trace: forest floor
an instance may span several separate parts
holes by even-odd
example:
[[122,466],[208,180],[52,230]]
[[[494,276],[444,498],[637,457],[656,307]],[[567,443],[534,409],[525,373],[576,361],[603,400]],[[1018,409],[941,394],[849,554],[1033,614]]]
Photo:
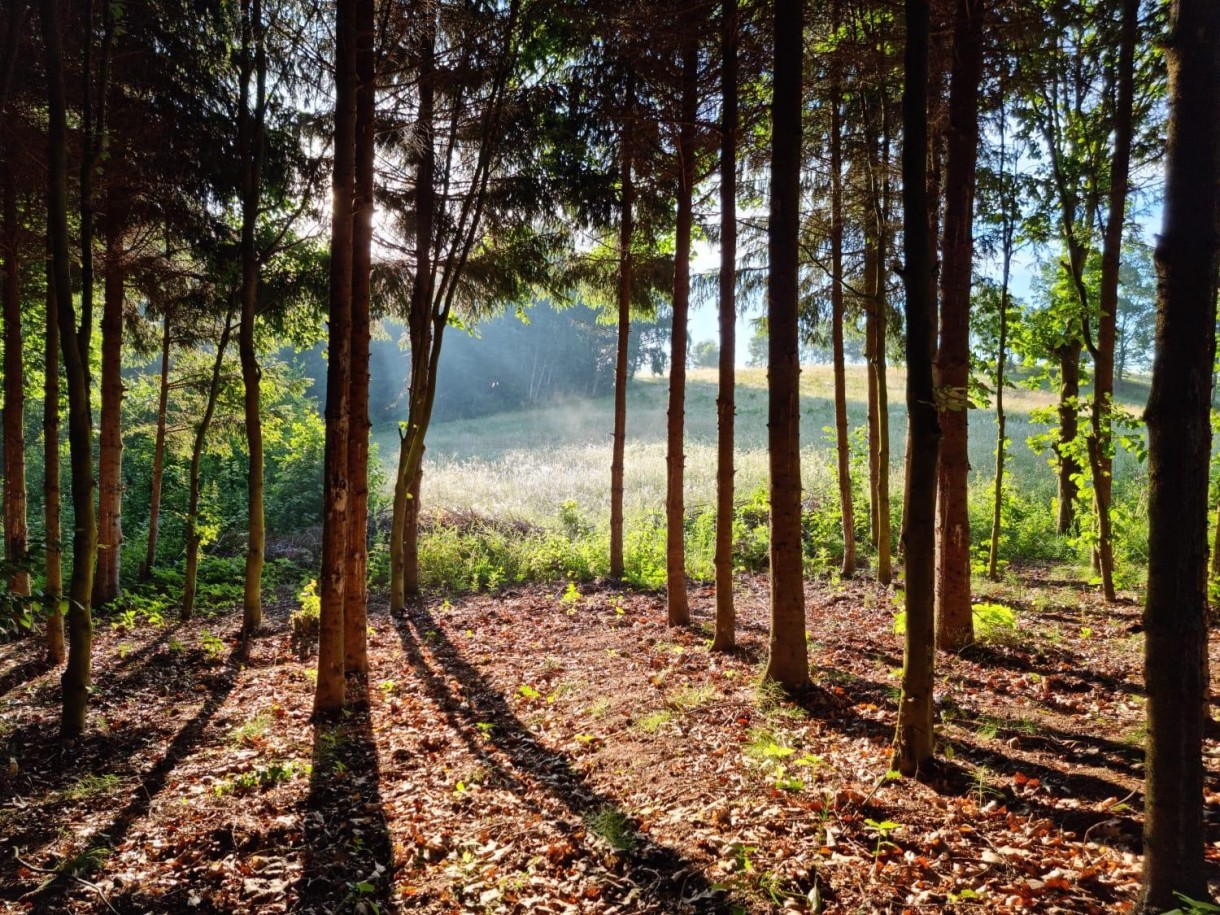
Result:
[[[421,604],[395,620],[375,601],[367,699],[336,725],[311,725],[312,659],[302,662],[290,643],[287,602],[268,607],[268,624],[243,668],[230,659],[239,613],[139,631],[98,627],[91,730],[71,748],[57,742],[58,687],[32,640],[0,647],[0,739],[10,760],[0,779],[0,911],[61,913],[762,912],[784,909],[836,912],[1125,912],[1139,880],[1143,765],[1139,609],[1132,601],[1111,608],[1047,570],[1025,570],[994,596],[1017,610],[1017,626],[962,654],[937,658],[941,766],[926,783],[886,777],[902,654],[888,591],[866,582],[808,584],[808,623],[815,688],[797,705],[756,685],[766,645],[766,580],[746,577],[738,599],[740,651],[726,657],[708,653],[712,591],[692,588],[693,627],[666,629],[663,597],[588,586],[583,593],[540,585]],[[1220,746],[1209,740],[1206,800],[1210,864],[1220,863]],[[1220,644],[1212,643],[1212,670],[1220,670]]]

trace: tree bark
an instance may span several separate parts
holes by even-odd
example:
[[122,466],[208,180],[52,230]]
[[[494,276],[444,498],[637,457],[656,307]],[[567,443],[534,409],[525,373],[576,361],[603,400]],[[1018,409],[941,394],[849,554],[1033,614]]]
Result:
[[769,654],[764,676],[792,692],[806,687],[809,677],[805,622],[801,507],[798,318],[799,280],[798,276],[801,145],[803,0],[777,0],[773,19],[774,77],[770,189],[768,314],[768,442],[770,474],[771,541],[770,550],[771,618]]
[[222,332],[216,348],[216,353],[206,393],[205,408],[197,427],[192,449],[189,473],[188,505],[186,519],[186,551],[183,598],[180,610],[180,620],[187,621],[192,618],[197,592],[197,575],[201,540],[198,531],[198,519],[201,479],[201,464],[207,436],[221,388],[223,360],[231,332],[231,315],[226,315]]
[[889,188],[888,166],[890,142],[886,102],[883,97],[880,102],[881,112],[880,155],[873,143],[869,142],[872,202],[870,224],[866,231],[866,259],[869,305],[867,318],[871,323],[872,349],[869,361],[870,392],[875,398],[875,430],[870,430],[875,438],[870,443],[870,456],[875,468],[873,487],[874,544],[877,552],[877,581],[889,586],[892,576],[892,541],[890,487],[890,437],[887,370],[887,346],[889,307],[885,269],[888,236]]
[[97,565],[94,577],[92,601],[95,608],[103,607],[118,596],[120,589],[122,530],[121,516],[122,494],[122,352],[125,281],[122,247],[122,231],[117,219],[110,218],[106,230],[106,252],[103,291],[101,388],[100,405],[98,462],[98,536]]
[[907,405],[909,436],[906,516],[903,523],[906,578],[906,628],[902,685],[892,766],[906,776],[917,776],[932,759],[934,746],[933,724],[934,616],[934,540],[937,462],[940,432],[935,404],[931,352],[934,336],[932,269],[934,250],[929,214],[927,112],[929,13],[927,0],[907,0],[902,156],[907,344]]
[[1199,901],[1207,900],[1204,848],[1202,733],[1203,717],[1199,712],[1208,687],[1202,675],[1207,646],[1207,497],[1211,446],[1210,401],[1214,360],[1218,257],[1220,253],[1220,54],[1220,6],[1208,0],[1176,0],[1172,7],[1170,35],[1166,48],[1169,76],[1169,110],[1163,226],[1156,249],[1158,280],[1156,342],[1151,392],[1145,416],[1149,434],[1149,570],[1144,616],[1148,733],[1142,894],[1137,909],[1155,913],[1177,906],[1176,892]]
[[357,33],[356,0],[338,0],[336,16],[336,94],[334,143],[326,419],[324,474],[320,628],[317,684],[313,712],[320,717],[338,714],[345,702],[345,589],[349,554],[348,539],[351,490],[348,456],[350,409],[353,267],[353,215],[356,177]]
[[169,367],[171,351],[170,316],[168,310],[163,316],[163,327],[158,401],[153,459],[151,470],[149,524],[145,558],[139,570],[140,580],[149,580],[155,565],[156,559],[163,477],[169,383]]
[[45,586],[49,603],[46,630],[47,659],[51,665],[58,666],[64,662],[66,654],[63,609],[63,597],[59,427],[60,373],[58,353],[60,341],[54,264],[49,256],[46,270],[47,286],[43,433],[44,437],[44,524],[46,544]]
[[[25,463],[24,418],[25,405],[23,351],[21,317],[20,245],[16,182],[14,174],[12,130],[6,131],[3,188],[3,237],[4,259],[3,298],[4,378],[3,451],[4,495],[3,501],[4,555],[11,562],[26,563],[28,548]],[[17,571],[7,581],[8,588],[13,594],[27,595],[31,592],[29,571]],[[3,119],[11,129],[10,118]]]
[[[834,402],[837,454],[837,471],[843,543],[841,574],[849,578],[855,573],[856,557],[855,529],[852,482],[850,475],[850,451],[846,396],[844,341],[842,153],[842,89],[840,71],[840,50],[831,51],[830,70],[830,153],[831,221],[830,232],[831,256],[832,347]],[[832,23],[836,33],[839,26],[839,7],[836,1],[832,6]]]
[[[248,453],[247,484],[247,542],[243,597],[242,649],[262,622],[261,582],[266,546],[264,499],[264,449],[261,416],[261,374],[255,342],[261,264],[256,242],[264,150],[267,64],[261,0],[242,0],[240,79],[239,146],[242,163],[241,286],[240,292],[241,310],[238,338],[238,345],[243,383],[243,403]],[[250,97],[250,83],[252,76],[255,82],[253,106]]]
[[1079,428],[1080,358],[1083,345],[1078,341],[1070,341],[1057,348],[1055,355],[1059,363],[1060,375],[1060,387],[1058,409],[1059,429],[1057,450],[1058,458],[1058,506],[1056,530],[1061,535],[1071,532],[1076,525],[1076,505],[1079,494],[1078,478],[1082,469],[1076,458],[1065,450],[1066,444],[1075,441]]
[[435,186],[434,88],[435,56],[435,17],[426,15],[420,32],[418,93],[419,103],[417,130],[420,135],[415,198],[416,231],[415,270],[408,321],[411,356],[411,370],[407,427],[400,432],[400,453],[395,485],[391,541],[391,609],[404,609],[407,597],[418,593],[418,551],[419,487],[416,479],[422,475],[422,437],[414,465],[411,449],[419,434],[419,407],[427,396],[429,353],[431,349],[431,317],[434,306],[433,265],[434,222],[436,201]]
[[61,735],[71,740],[85,730],[89,686],[91,682],[92,617],[90,604],[96,540],[93,488],[92,425],[89,382],[86,359],[89,328],[85,323],[78,331],[70,278],[66,150],[67,138],[61,31],[62,15],[58,0],[40,0],[43,36],[47,62],[48,112],[48,232],[51,241],[55,302],[68,389],[72,495],[74,512],[73,563],[68,602],[68,633],[70,642],[66,667],[61,677],[62,693]]
[[1113,567],[1112,525],[1110,515],[1112,500],[1112,416],[1119,277],[1133,132],[1134,56],[1138,30],[1139,0],[1122,0],[1122,20],[1120,37],[1116,103],[1114,117],[1114,154],[1110,169],[1110,185],[1107,220],[1104,233],[1099,295],[1099,313],[1096,346],[1092,353],[1094,365],[1094,388],[1088,449],[1093,479],[1094,500],[1098,519],[1097,557],[1105,600],[1116,601]]
[[370,423],[369,413],[370,281],[374,207],[376,90],[375,83],[375,20],[373,0],[356,0],[357,82],[356,96],[354,217],[352,241],[352,296],[349,461],[351,496],[348,521],[348,563],[345,587],[344,633],[345,671],[363,676],[368,672],[367,632],[368,466]]
[[695,174],[695,134],[698,98],[698,41],[692,36],[686,39],[682,52],[682,91],[678,146],[677,150],[678,168],[676,239],[667,437],[667,528],[666,547],[668,624],[672,626],[687,625],[690,621],[685,564],[684,440],[684,418],[689,301],[690,297],[690,262]]
[[633,182],[632,141],[632,119],[634,115],[634,79],[628,76],[626,109],[621,127],[620,152],[621,206],[620,222],[619,279],[617,305],[617,341],[614,398],[614,425],[612,439],[609,578],[620,580],[624,573],[624,519],[623,515],[625,442],[626,438],[628,365],[634,262],[632,246],[635,189]]
[[968,388],[970,369],[970,299],[973,263],[973,209],[979,136],[978,107],[982,70],[982,0],[956,0],[949,114],[943,253],[940,275],[940,342],[935,369],[939,400],[940,441],[936,543],[936,639],[940,650],[957,651],[973,642],[970,566],[970,523],[968,505]]
[[721,220],[719,299],[720,348],[718,369],[717,508],[716,539],[714,560],[716,605],[713,651],[728,651],[734,647],[736,619],[733,589],[733,533],[735,489],[735,359],[737,215],[736,211],[738,104],[737,100],[738,44],[737,0],[724,0],[722,16],[721,125],[720,198]]
[[998,581],[999,546],[1002,523],[1003,489],[1007,448],[1006,419],[1004,404],[1005,371],[1007,358],[1008,306],[1015,227],[1015,201],[1006,184],[1007,153],[1006,132],[1006,109],[1001,95],[999,137],[1001,199],[1002,203],[1001,278],[999,327],[996,357],[996,413],[997,435],[992,521],[988,566],[988,575],[991,580]]

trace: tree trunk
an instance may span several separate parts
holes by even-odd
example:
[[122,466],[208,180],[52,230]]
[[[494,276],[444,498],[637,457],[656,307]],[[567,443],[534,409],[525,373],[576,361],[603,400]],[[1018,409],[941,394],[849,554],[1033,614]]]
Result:
[[348,458],[351,364],[353,269],[353,218],[356,172],[356,133],[358,33],[356,0],[338,0],[336,16],[336,103],[335,111],[326,421],[324,476],[320,630],[317,684],[314,703],[314,715],[326,716],[338,713],[345,703],[345,588],[349,555],[348,538],[351,489]]
[[[11,132],[9,129],[6,144],[3,196],[3,241],[5,266],[3,284],[4,391],[3,442],[4,497],[3,501],[4,555],[11,562],[26,563],[28,548],[24,438],[24,412],[25,406],[23,348],[21,317],[20,242]],[[14,573],[6,584],[13,594],[30,594],[30,576],[27,570]]]
[[54,264],[48,257],[46,274],[47,282],[43,432],[44,436],[44,520],[46,546],[45,586],[49,604],[46,628],[47,658],[50,665],[57,666],[65,661],[65,645],[63,601],[59,426],[60,374],[58,353],[60,341]]
[[1058,509],[1056,531],[1062,535],[1071,532],[1076,525],[1076,504],[1078,497],[1078,478],[1081,472],[1081,466],[1075,457],[1066,451],[1068,444],[1074,442],[1078,434],[1078,412],[1080,376],[1080,360],[1082,345],[1079,341],[1073,341],[1060,346],[1055,353],[1060,369],[1060,388],[1058,409],[1059,433],[1056,449],[1058,456]]
[[808,685],[809,676],[806,638],[801,514],[799,353],[798,348],[798,278],[801,147],[803,0],[777,0],[774,15],[774,86],[772,106],[770,213],[768,228],[769,268],[768,303],[768,442],[770,474],[771,541],[770,548],[771,624],[768,662],[763,676],[794,692]]
[[198,529],[198,517],[201,479],[201,464],[207,436],[221,388],[223,360],[231,332],[231,315],[225,315],[223,330],[217,345],[213,367],[207,390],[204,412],[197,426],[192,449],[189,473],[188,506],[185,525],[186,553],[183,596],[179,619],[186,621],[192,619],[197,590],[197,578],[200,544]]
[[720,202],[721,234],[720,245],[719,306],[720,349],[718,370],[717,509],[715,556],[715,586],[716,596],[715,629],[712,651],[728,651],[734,647],[736,618],[733,590],[733,562],[735,404],[735,309],[737,217],[736,209],[738,105],[737,98],[737,0],[724,0],[722,28]]
[[979,90],[982,77],[982,0],[955,0],[954,47],[950,94],[943,251],[940,279],[940,340],[936,368],[941,435],[939,458],[936,583],[936,640],[940,650],[957,651],[973,642],[970,565],[970,523],[968,505],[968,388],[970,369],[970,299],[973,263],[973,209],[979,136],[978,111]]
[[1096,347],[1092,354],[1094,363],[1094,389],[1091,417],[1091,431],[1088,444],[1098,525],[1097,556],[1105,600],[1113,602],[1116,598],[1113,576],[1113,550],[1110,512],[1112,501],[1112,461],[1111,452],[1115,349],[1117,334],[1118,289],[1133,129],[1134,57],[1138,28],[1139,0],[1123,0],[1114,127],[1114,153],[1111,165],[1107,221],[1104,234],[1099,295],[1099,314]]
[[391,563],[391,609],[397,611],[404,609],[407,596],[418,594],[418,546],[419,490],[417,480],[422,474],[422,439],[413,465],[412,448],[418,435],[419,406],[426,396],[433,307],[433,231],[436,204],[434,123],[435,17],[428,14],[420,31],[418,94],[419,106],[417,129],[420,135],[415,200],[416,231],[415,272],[408,322],[411,357],[411,373],[407,427],[400,432],[400,457],[395,483],[392,527],[390,541]]
[[106,232],[106,250],[102,323],[102,350],[98,464],[98,547],[92,599],[94,607],[102,607],[119,596],[122,531],[121,516],[122,494],[122,354],[125,271],[123,262],[121,229],[112,218]]
[[68,603],[68,633],[70,642],[67,663],[61,679],[63,701],[60,734],[69,740],[84,732],[91,675],[92,620],[90,603],[96,541],[93,489],[92,428],[89,381],[85,357],[90,328],[83,324],[78,333],[70,277],[66,149],[67,137],[61,34],[62,16],[58,0],[41,0],[42,27],[47,61],[48,114],[48,232],[51,241],[54,294],[68,388],[72,494],[74,511],[73,564]]
[[[255,345],[255,332],[261,264],[256,244],[264,148],[267,66],[261,0],[242,0],[240,77],[241,81],[241,104],[238,139],[242,161],[241,302],[238,344],[243,384],[243,401],[248,453],[247,484],[247,543],[243,598],[242,645],[243,649],[262,622],[261,582],[266,546],[264,500],[264,449],[261,416],[261,370]],[[250,98],[250,79],[255,79],[253,107]]]
[[139,571],[140,580],[148,580],[155,566],[156,558],[163,476],[168,398],[169,387],[168,382],[171,350],[170,317],[167,310],[163,317],[163,328],[158,401],[153,460],[151,470],[149,524],[145,559]]
[[[854,575],[856,560],[855,527],[852,484],[850,474],[850,452],[846,396],[844,341],[843,247],[842,154],[842,92],[839,61],[840,51],[832,51],[830,84],[830,144],[831,222],[830,233],[833,373],[837,454],[837,472],[843,541],[841,573],[845,578]],[[839,12],[837,2],[832,5],[832,25],[837,32],[839,25]]]
[[1002,268],[998,341],[996,357],[996,407],[997,437],[992,522],[988,566],[989,579],[999,581],[998,556],[1002,522],[1003,488],[1007,447],[1006,418],[1004,403],[1005,372],[1007,357],[1008,305],[1015,226],[1015,202],[1006,185],[1007,150],[1006,137],[1006,108],[1001,94],[1000,105],[999,149],[1000,182],[1003,208],[1001,252]]
[[345,587],[344,635],[345,671],[363,676],[368,672],[367,632],[368,466],[370,423],[369,413],[370,279],[374,207],[376,93],[374,40],[375,26],[374,0],[356,0],[357,60],[354,217],[352,241],[352,296],[349,461],[351,496],[348,521],[348,563]]
[[870,390],[875,396],[875,438],[870,444],[870,454],[875,466],[875,480],[873,487],[875,538],[874,542],[877,553],[877,581],[889,586],[892,576],[892,539],[890,493],[890,438],[887,372],[887,346],[889,308],[885,270],[888,231],[889,189],[888,165],[890,141],[886,102],[881,98],[881,153],[869,142],[870,166],[873,176],[871,187],[872,202],[871,225],[866,231],[866,259],[871,255],[867,279],[870,304],[868,315],[872,323],[872,351],[869,361]]
[[620,580],[624,573],[624,527],[623,508],[624,486],[624,455],[626,438],[628,363],[634,259],[632,251],[634,192],[632,169],[632,143],[631,120],[634,115],[634,81],[629,76],[627,90],[627,110],[621,126],[620,152],[621,205],[620,224],[619,279],[617,305],[617,342],[614,399],[614,424],[612,442],[610,528],[610,578]]
[[684,446],[684,418],[689,299],[690,295],[690,261],[695,175],[695,135],[698,99],[698,45],[696,39],[688,36],[682,52],[682,97],[677,155],[679,176],[677,194],[676,238],[667,437],[667,527],[666,548],[668,624],[672,626],[687,625],[690,621],[685,565]]
[[877,387],[875,373],[873,369],[876,359],[877,337],[876,333],[875,294],[873,279],[876,272],[876,243],[874,234],[866,230],[863,273],[867,289],[867,300],[864,305],[865,331],[864,351],[867,370],[867,415],[869,487],[869,543],[875,549],[879,538],[878,489],[878,456],[877,449],[879,426]]
[[1169,76],[1169,109],[1163,225],[1156,251],[1158,289],[1156,343],[1151,392],[1145,416],[1149,434],[1149,568],[1144,620],[1148,728],[1143,877],[1139,911],[1159,912],[1178,906],[1177,894],[1206,901],[1208,889],[1204,859],[1202,716],[1199,711],[1208,687],[1201,674],[1207,647],[1207,498],[1211,447],[1210,400],[1214,356],[1220,216],[1220,35],[1220,6],[1208,0],[1176,0],[1172,7],[1170,36],[1166,46]]
[[934,250],[929,216],[927,110],[929,19],[928,0],[908,0],[906,7],[906,39],[903,99],[903,147],[902,158],[907,339],[907,405],[909,436],[906,516],[903,523],[906,578],[906,628],[902,685],[892,766],[905,776],[917,776],[933,757],[934,581],[934,542],[937,464],[940,432],[935,404],[931,352],[934,336],[932,265]]

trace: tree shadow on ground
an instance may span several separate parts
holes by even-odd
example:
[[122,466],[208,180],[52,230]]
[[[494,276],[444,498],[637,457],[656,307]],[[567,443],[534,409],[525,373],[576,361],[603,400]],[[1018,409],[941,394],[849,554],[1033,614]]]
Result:
[[[162,757],[140,774],[138,784],[131,789],[131,798],[105,827],[92,834],[88,847],[75,851],[80,861],[94,856],[99,860],[124,841],[135,823],[147,816],[156,798],[164,791],[174,770],[189,756],[199,743],[208,725],[236,686],[238,671],[232,664],[228,665],[203,679],[207,693],[202,704],[191,720],[179,729]],[[33,911],[52,913],[77,910],[76,906],[84,904],[83,889],[78,881],[63,877],[50,882],[34,901]],[[148,910],[149,900],[139,896],[140,886],[134,886],[108,899],[108,907],[113,911],[143,912]],[[167,911],[187,910],[187,894],[191,887],[183,886],[155,899],[158,907],[171,906]],[[12,887],[14,895],[20,895],[23,889],[10,868],[11,858],[0,863],[0,886]],[[52,836],[58,832],[58,824],[50,823],[46,834]],[[27,834],[24,838],[27,842],[36,837]],[[13,898],[4,893],[0,893],[0,898]],[[206,908],[197,908],[193,911],[208,912]],[[78,899],[74,903],[68,894]],[[89,902],[97,901],[90,895]]]
[[0,697],[4,696],[49,670],[51,664],[43,657],[35,656],[26,660],[19,662],[6,670],[0,677]]
[[[566,754],[543,746],[532,731],[518,718],[502,694],[474,666],[464,660],[428,610],[417,605],[395,621],[406,657],[420,678],[425,696],[444,712],[453,731],[504,786],[574,840],[594,817],[612,817],[622,822],[635,822],[614,798],[592,787]],[[638,831],[633,848],[621,854],[631,891],[611,885],[601,900],[607,906],[619,901],[637,912],[726,912],[732,909],[720,890],[709,881],[698,864]],[[531,801],[530,793],[550,798],[563,810],[558,816]],[[455,680],[463,692],[460,698],[449,684]]]
[[370,719],[367,684],[352,679],[348,686],[349,706],[341,720],[334,723],[318,723],[314,726],[312,767],[309,790],[302,813],[305,842],[304,870],[298,885],[299,912],[396,911],[390,899],[394,873],[394,852],[382,801],[379,759]]

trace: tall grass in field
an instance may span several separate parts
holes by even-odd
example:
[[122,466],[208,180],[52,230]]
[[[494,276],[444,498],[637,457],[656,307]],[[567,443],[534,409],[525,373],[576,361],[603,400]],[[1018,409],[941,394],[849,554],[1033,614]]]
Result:
[[[612,402],[606,397],[435,425],[429,432],[422,497],[425,515],[461,515],[465,525],[432,524],[421,540],[421,571],[432,584],[463,588],[495,587],[518,579],[586,579],[606,573]],[[625,467],[628,579],[641,586],[659,586],[664,580],[665,435],[667,379],[639,376],[630,383]],[[1078,561],[1087,554],[1081,542],[1054,535],[1055,476],[1046,454],[1035,454],[1025,440],[1049,428],[1031,420],[1031,412],[1054,405],[1052,392],[1017,390],[1006,392],[1009,445],[1002,555],[1005,559]],[[802,372],[801,403],[807,553],[811,568],[832,567],[842,546],[834,460],[832,378],[829,366],[814,366]],[[686,484],[688,562],[693,577],[711,578],[716,459],[716,382],[714,369],[695,369],[689,373],[686,412]],[[738,372],[737,425],[738,560],[743,567],[766,565],[766,371],[745,369]],[[979,408],[970,415],[971,503],[972,539],[981,550],[990,534],[996,436],[993,411]],[[1145,488],[1142,467],[1121,450],[1115,459],[1116,524],[1127,564],[1140,558],[1146,538],[1139,503]],[[855,443],[853,469],[861,537],[867,535],[866,374],[862,365],[847,368],[849,417]],[[902,370],[889,371],[893,506],[901,507],[903,445],[906,429]],[[373,434],[386,461],[397,460],[397,429],[381,427]],[[1119,394],[1130,405],[1141,405],[1147,389],[1128,383]]]

